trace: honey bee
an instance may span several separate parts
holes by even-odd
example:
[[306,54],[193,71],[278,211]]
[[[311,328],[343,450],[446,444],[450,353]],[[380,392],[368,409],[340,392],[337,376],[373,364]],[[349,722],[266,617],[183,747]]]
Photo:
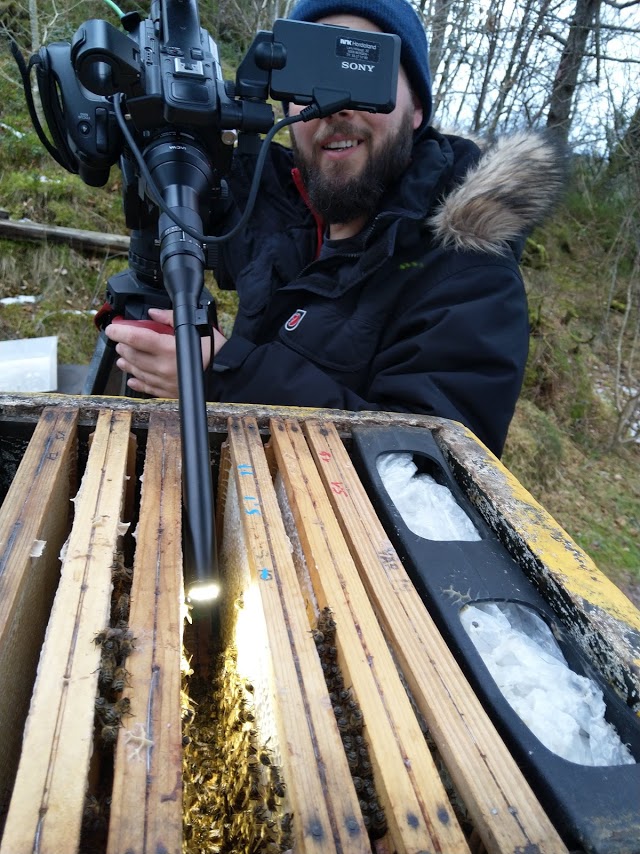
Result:
[[361,793],[365,789],[365,785],[364,781],[361,777],[357,776],[353,776],[352,778],[355,789],[357,793]]
[[123,697],[117,701],[114,705],[117,709],[121,716],[131,714],[130,709],[130,699],[127,697]]
[[387,822],[385,814],[382,809],[376,809],[372,814],[371,831],[372,835],[375,834],[375,839],[385,835],[387,831]]
[[252,780],[250,784],[249,789],[249,793],[248,795],[250,800],[262,800],[262,795],[261,788],[259,784],[256,780]]
[[275,812],[278,806],[276,797],[274,792],[272,792],[267,795],[266,802],[267,809],[271,812]]
[[259,824],[262,824],[266,822],[269,816],[265,807],[259,804],[253,808],[252,812],[254,820]]
[[84,805],[82,819],[82,825],[85,830],[94,833],[102,830],[106,828],[106,818],[104,814],[102,806],[98,800],[94,795],[86,795]]
[[280,769],[278,765],[272,763],[269,768],[270,777],[272,782],[275,783],[279,782],[281,779]]
[[106,724],[102,727],[101,732],[101,737],[103,742],[107,744],[113,744],[117,739],[119,724],[115,723],[116,724]]
[[348,732],[350,728],[349,718],[348,720],[344,715],[336,719],[337,727],[340,732]]
[[122,666],[119,666],[114,669],[111,685],[112,690],[116,693],[121,693],[127,684],[128,671]]
[[258,765],[248,766],[248,774],[250,779],[254,782],[259,782],[261,779],[261,767],[258,763]]
[[286,783],[281,779],[274,783],[273,788],[275,795],[280,798],[284,798],[286,793]]
[[360,729],[363,725],[363,713],[359,708],[355,708],[357,709],[352,710],[349,719],[351,726],[355,729]]
[[115,553],[111,568],[113,581],[121,581],[125,583],[131,583],[133,575],[133,568],[125,566],[124,559],[124,554],[121,550]]
[[103,686],[109,686],[113,681],[116,665],[116,661],[115,656],[111,653],[106,653],[103,647],[103,651],[101,656],[99,672],[99,683]]
[[98,710],[98,715],[103,724],[117,724],[120,722],[121,716],[113,704],[105,701]]
[[128,619],[130,608],[130,598],[128,594],[124,593],[118,597],[114,612],[117,619],[124,622]]
[[93,642],[98,646],[102,646],[108,638],[110,629],[108,628],[96,633]]
[[247,793],[241,788],[235,796],[232,802],[233,811],[237,812],[241,811],[244,807],[247,801]]
[[373,769],[372,768],[372,764],[368,758],[361,758],[359,764],[362,774],[371,774]]
[[331,673],[330,680],[333,690],[340,691],[344,686],[343,679],[339,668],[334,665],[331,669]]
[[376,802],[372,808],[372,810],[377,807],[377,795],[372,781],[368,781],[364,787],[364,793],[369,802]]
[[106,698],[100,695],[95,697],[94,706],[95,710],[98,714],[105,709],[108,704],[108,702]]
[[83,810],[83,818],[93,818],[98,816],[102,813],[98,799],[93,795],[86,795]]
[[130,631],[126,628],[109,627],[97,633],[94,639],[94,643],[102,647],[103,652],[123,659],[127,657],[134,648],[133,642],[135,639]]
[[358,769],[359,765],[359,758],[357,754],[353,751],[347,751],[346,756],[350,770],[353,774]]
[[325,606],[322,610],[317,622],[317,629],[323,633],[326,638],[332,639],[336,630],[336,623],[333,617],[333,613],[329,607]]
[[100,708],[97,709],[99,717],[104,724],[119,724],[123,715],[130,714],[130,699],[125,697],[113,703],[108,703],[100,704]]
[[134,641],[135,639],[130,631],[126,630],[122,630],[123,633],[119,643],[120,660],[122,661],[130,655],[134,648]]

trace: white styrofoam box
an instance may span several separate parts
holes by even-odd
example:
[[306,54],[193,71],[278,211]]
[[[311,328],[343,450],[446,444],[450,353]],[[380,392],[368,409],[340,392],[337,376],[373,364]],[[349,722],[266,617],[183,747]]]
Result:
[[37,338],[0,341],[0,391],[9,392],[22,392],[55,391],[57,387],[57,335]]

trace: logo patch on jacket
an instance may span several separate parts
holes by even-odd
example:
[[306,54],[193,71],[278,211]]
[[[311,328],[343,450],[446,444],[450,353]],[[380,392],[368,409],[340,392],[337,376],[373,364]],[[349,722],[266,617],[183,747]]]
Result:
[[284,327],[286,331],[293,331],[299,326],[307,312],[306,310],[298,309],[292,315],[286,323]]

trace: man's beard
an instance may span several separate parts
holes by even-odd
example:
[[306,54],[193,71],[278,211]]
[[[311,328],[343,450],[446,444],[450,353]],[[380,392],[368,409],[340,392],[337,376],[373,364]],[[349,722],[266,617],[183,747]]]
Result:
[[[331,175],[324,174],[313,158],[305,158],[293,140],[294,155],[313,208],[321,215],[327,224],[344,224],[363,217],[368,220],[377,212],[379,203],[384,193],[402,174],[410,162],[413,143],[413,113],[407,110],[395,135],[381,149],[372,152],[361,172],[356,176],[344,178],[339,168]],[[354,132],[350,123],[337,121],[332,127],[333,133],[348,136]]]

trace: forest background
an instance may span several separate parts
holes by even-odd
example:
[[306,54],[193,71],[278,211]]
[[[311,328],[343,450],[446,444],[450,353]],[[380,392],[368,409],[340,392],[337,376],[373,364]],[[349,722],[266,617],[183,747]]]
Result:
[[[522,264],[530,305],[530,354],[524,386],[502,460],[608,576],[640,606],[640,0],[484,0],[412,0],[429,34],[436,125],[487,140],[522,129],[539,129],[568,147],[570,168],[569,187],[554,217],[528,240]],[[12,219],[126,235],[122,201],[122,177],[116,163],[103,187],[91,187],[59,166],[46,151],[32,128],[17,67],[8,47],[12,38],[26,57],[55,41],[70,41],[77,27],[92,16],[117,25],[121,11],[149,14],[149,8],[128,6],[121,10],[110,0],[85,0],[62,9],[56,0],[0,0],[0,208]],[[0,238],[0,340],[57,334],[59,363],[89,363],[97,338],[90,316],[103,302],[107,278],[127,267],[127,257],[110,249],[80,251],[63,242],[26,242]],[[270,29],[275,17],[286,17],[292,0],[211,0],[198,6],[201,22],[219,48],[223,80],[232,80],[258,29]],[[223,330],[230,331],[235,309],[233,295],[218,292],[212,280],[205,283],[215,294]]]

